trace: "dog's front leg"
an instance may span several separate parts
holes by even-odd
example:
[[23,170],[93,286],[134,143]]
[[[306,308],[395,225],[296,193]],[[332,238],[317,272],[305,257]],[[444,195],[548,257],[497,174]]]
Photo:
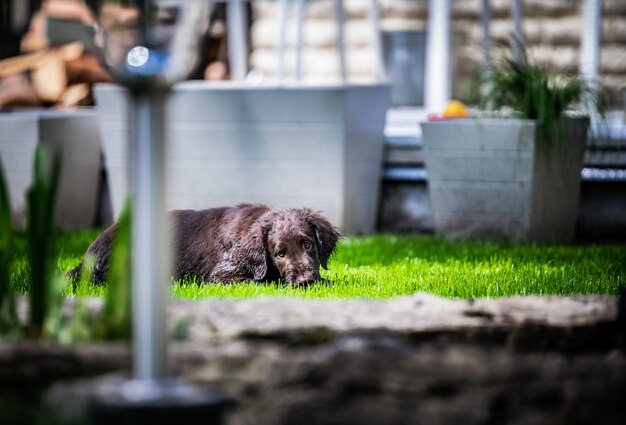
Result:
[[209,278],[209,282],[218,282],[227,284],[239,282],[252,281],[253,277],[246,274],[242,272],[239,268],[235,266],[229,261],[225,261],[217,264],[212,271]]

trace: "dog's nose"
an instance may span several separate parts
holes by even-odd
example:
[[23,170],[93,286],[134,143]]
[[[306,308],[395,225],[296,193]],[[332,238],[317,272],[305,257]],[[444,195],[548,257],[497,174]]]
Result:
[[302,275],[297,277],[294,281],[293,283],[297,286],[306,286],[320,279],[320,275],[316,274],[311,273],[311,274]]

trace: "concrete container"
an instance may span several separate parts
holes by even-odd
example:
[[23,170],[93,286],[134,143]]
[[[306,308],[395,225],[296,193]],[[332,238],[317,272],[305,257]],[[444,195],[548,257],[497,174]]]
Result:
[[32,182],[34,154],[37,144],[45,144],[62,155],[62,168],[56,208],[56,224],[63,229],[77,229],[93,226],[96,215],[100,186],[101,152],[99,140],[97,113],[92,109],[79,109],[71,111],[39,110],[0,113],[0,161],[4,170],[16,223],[21,226],[25,225],[26,209],[26,193]]
[[[389,100],[389,85],[305,87],[255,87],[199,82],[186,82],[175,86],[166,107],[166,168],[168,183],[166,202],[168,209],[202,209],[246,202],[267,204],[277,207],[310,207],[322,212],[345,233],[366,233],[374,230],[378,203],[383,147],[383,127]],[[128,172],[127,138],[128,130],[128,93],[119,86],[104,84],[96,87],[95,93],[100,115],[101,131],[114,215],[118,215],[128,190],[127,180]]]
[[484,239],[498,238],[529,239],[538,241],[569,240],[573,238],[580,194],[580,176],[587,135],[588,119],[569,119],[560,134],[560,141],[547,150],[539,141],[537,125],[533,120],[509,119],[482,119],[457,119],[439,122],[422,123],[425,161],[436,232],[449,237]]

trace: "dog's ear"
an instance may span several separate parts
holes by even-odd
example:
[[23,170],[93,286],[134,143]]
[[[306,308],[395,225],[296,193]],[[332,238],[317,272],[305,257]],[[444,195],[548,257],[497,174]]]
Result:
[[319,214],[309,209],[304,209],[306,220],[315,232],[317,248],[320,256],[320,265],[325,269],[327,269],[327,263],[330,256],[334,250],[340,236],[339,230],[326,219]]

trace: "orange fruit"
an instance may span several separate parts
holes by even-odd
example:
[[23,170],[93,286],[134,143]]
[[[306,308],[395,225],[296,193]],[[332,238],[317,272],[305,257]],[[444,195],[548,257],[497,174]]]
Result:
[[467,116],[466,108],[464,104],[456,100],[451,100],[446,106],[444,110],[442,115],[445,117],[463,117]]

